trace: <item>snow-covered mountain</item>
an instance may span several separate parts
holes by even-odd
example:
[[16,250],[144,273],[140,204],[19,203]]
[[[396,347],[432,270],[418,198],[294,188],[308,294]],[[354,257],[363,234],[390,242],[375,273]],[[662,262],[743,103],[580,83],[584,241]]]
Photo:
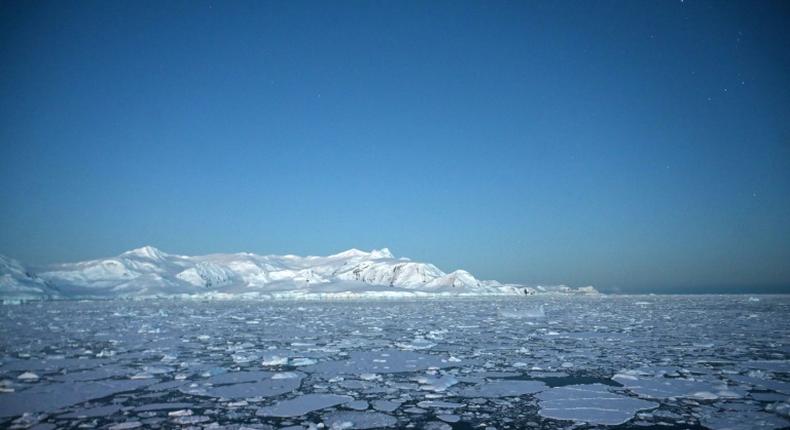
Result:
[[353,249],[329,256],[261,255],[246,253],[187,256],[167,254],[149,245],[110,258],[52,265],[33,274],[16,261],[4,257],[0,258],[0,298],[5,302],[55,298],[133,298],[178,296],[201,298],[315,298],[402,297],[524,294],[531,291],[520,285],[504,285],[494,281],[481,281],[462,269],[447,274],[434,265],[396,257],[386,248],[367,252]]
[[48,299],[57,298],[61,295],[45,281],[29,272],[21,263],[16,260],[0,255],[0,303],[25,301],[29,300]]

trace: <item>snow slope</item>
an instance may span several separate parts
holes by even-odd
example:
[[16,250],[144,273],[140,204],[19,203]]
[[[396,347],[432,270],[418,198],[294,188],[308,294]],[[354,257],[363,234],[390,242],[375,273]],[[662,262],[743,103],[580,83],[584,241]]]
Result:
[[412,261],[406,258],[397,258],[386,248],[368,252],[352,249],[328,256],[260,255],[245,253],[184,256],[165,253],[151,246],[145,246],[110,258],[52,265],[33,275],[14,260],[3,258],[1,268],[0,296],[5,301],[57,298],[134,298],[179,296],[197,298],[342,298],[369,297],[406,297],[523,294],[531,290],[519,285],[504,285],[494,281],[481,281],[462,269],[447,274],[432,264]]
[[57,298],[61,295],[46,282],[42,279],[30,273],[21,263],[16,260],[0,255],[0,303]]

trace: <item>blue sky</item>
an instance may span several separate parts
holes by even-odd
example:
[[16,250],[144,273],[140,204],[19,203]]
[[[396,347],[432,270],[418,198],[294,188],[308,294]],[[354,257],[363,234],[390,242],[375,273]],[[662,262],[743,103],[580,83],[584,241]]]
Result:
[[790,289],[790,38],[784,26],[790,18],[787,2],[682,1],[552,2],[238,2],[3,2],[0,13],[0,252],[34,264],[109,256],[147,243],[173,253],[235,252],[325,254],[351,248],[390,247],[395,254],[432,262],[446,270],[465,268],[479,277],[514,282],[566,283],[626,291],[700,291],[711,288]]

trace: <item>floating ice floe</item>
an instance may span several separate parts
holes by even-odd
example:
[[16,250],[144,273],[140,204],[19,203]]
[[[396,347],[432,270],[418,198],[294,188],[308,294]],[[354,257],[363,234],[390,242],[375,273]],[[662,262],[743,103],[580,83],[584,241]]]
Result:
[[280,401],[272,406],[264,407],[258,409],[255,415],[267,417],[278,417],[285,418],[302,416],[313,411],[319,410],[353,401],[353,397],[344,395],[326,394],[307,394],[291,399]]
[[443,375],[439,377],[427,376],[421,376],[414,379],[420,384],[420,389],[428,391],[442,392],[455,385],[459,382],[453,375]]
[[673,398],[691,398],[701,400],[713,400],[721,398],[740,398],[745,394],[736,388],[720,383],[715,384],[710,382],[676,378],[661,377],[657,378],[649,377],[639,377],[626,373],[616,374],[612,379],[621,384],[630,391],[641,396],[660,399]]
[[364,400],[355,400],[357,401],[352,401],[344,404],[343,406],[346,408],[356,410],[362,411],[363,410],[367,410],[370,406],[368,402]]
[[495,381],[483,383],[472,387],[461,389],[456,394],[461,397],[476,397],[487,398],[510,397],[536,393],[545,390],[547,387],[545,383],[538,381],[505,380],[501,381]]
[[451,423],[455,423],[460,421],[461,417],[459,415],[451,414],[441,414],[437,415],[437,418],[445,422]]
[[194,407],[194,405],[190,403],[175,402],[173,403],[151,403],[139,406],[134,409],[135,412],[164,411],[167,410],[173,410],[184,409]]
[[78,391],[73,384],[59,383],[36,385],[24,391],[3,394],[0,398],[0,417],[8,417],[20,415],[26,412],[46,412],[53,411],[89,400],[106,397],[114,394],[138,389],[151,383],[144,380],[107,380],[105,381],[93,381],[80,383]]
[[790,360],[751,360],[744,363],[744,366],[748,368],[764,370],[775,372],[790,373]]
[[[0,309],[0,427],[40,429],[75,428],[95,422],[98,429],[119,425],[161,428],[187,426],[269,429],[289,426],[306,428],[370,426],[377,411],[386,425],[424,429],[537,427],[599,427],[634,416],[625,426],[648,428],[774,429],[787,427],[789,417],[790,357],[790,296],[766,299],[745,309],[745,296],[651,297],[649,307],[633,305],[641,297],[611,296],[604,299],[585,297],[528,298],[519,303],[505,299],[426,301],[299,303],[149,301],[53,302]],[[347,395],[356,399],[297,417],[253,416],[260,407],[276,407],[282,400],[311,394]],[[502,318],[497,312],[541,305],[552,309],[551,319]],[[394,345],[422,338],[438,345],[432,348],[404,350]],[[624,387],[595,386],[610,383],[611,369],[625,369],[616,378]],[[662,405],[657,409],[637,409],[632,401]],[[319,361],[311,365],[292,367],[300,357]],[[39,380],[18,379],[25,371],[37,374]],[[277,356],[286,358],[269,366],[258,365]],[[258,356],[254,361],[238,360],[240,356]],[[130,380],[136,374],[150,379]],[[748,316],[759,309],[759,319]],[[259,320],[257,327],[244,324]]]
[[168,391],[176,389],[179,389],[184,386],[186,382],[182,380],[173,380],[159,383],[155,383],[146,387],[145,386],[146,390],[151,391],[157,392]]
[[729,375],[727,379],[740,383],[750,385],[764,389],[767,389],[782,393],[787,397],[790,393],[790,382],[781,381],[776,379],[760,378],[744,375]]
[[94,369],[78,371],[76,372],[68,372],[64,374],[52,376],[52,380],[63,382],[77,382],[107,379],[121,376],[125,376],[130,373],[130,369],[125,367],[114,365],[106,365]]
[[271,378],[249,382],[215,386],[195,389],[181,389],[188,394],[203,395],[220,398],[233,399],[240,399],[256,397],[270,397],[280,395],[291,392],[298,388],[301,384],[302,377],[278,379]]
[[7,362],[2,365],[3,371],[26,371],[31,372],[39,370],[56,371],[65,370],[71,372],[80,370],[96,368],[109,362],[103,359],[85,358],[65,358],[61,357],[24,359],[12,360]]
[[105,417],[113,414],[121,410],[121,405],[107,405],[84,409],[79,409],[75,411],[60,415],[59,414],[59,418],[90,418]]
[[420,350],[429,349],[437,345],[436,343],[428,340],[422,337],[418,337],[408,342],[397,342],[395,345],[402,349],[407,350]]
[[616,425],[624,423],[633,418],[636,412],[643,410],[653,409],[660,406],[656,403],[610,392],[611,387],[601,384],[590,384],[588,385],[574,385],[554,388],[535,394],[539,401],[539,415],[548,418],[605,425]]
[[286,379],[301,378],[305,375],[295,372],[279,372],[272,375],[271,379],[275,380],[280,379]]
[[706,427],[713,430],[770,430],[790,427],[790,421],[773,414],[760,410],[758,405],[743,403],[724,403],[712,406],[704,406],[699,409],[700,416],[700,423]]
[[393,412],[401,406],[401,402],[397,401],[387,400],[376,400],[372,402],[373,408],[378,411],[385,412]]
[[378,352],[363,351],[352,352],[347,360],[329,361],[316,364],[305,369],[309,372],[315,372],[335,375],[339,374],[388,373],[410,372],[424,370],[434,367],[436,368],[451,367],[444,356],[421,354],[411,351],[387,350]]

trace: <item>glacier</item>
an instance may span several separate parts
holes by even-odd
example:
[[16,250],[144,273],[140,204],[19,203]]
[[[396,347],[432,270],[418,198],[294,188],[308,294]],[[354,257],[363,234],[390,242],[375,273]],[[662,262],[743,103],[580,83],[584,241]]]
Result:
[[198,299],[326,299],[451,297],[495,295],[569,294],[598,294],[593,287],[572,288],[565,286],[529,286],[478,279],[464,269],[446,273],[432,264],[395,257],[387,247],[369,252],[353,249],[327,256],[263,255],[248,253],[216,254],[189,256],[166,253],[152,246],[144,246],[113,257],[79,262],[54,264],[34,270],[11,258],[0,256],[0,301],[7,303],[54,299],[128,299],[176,297]]

